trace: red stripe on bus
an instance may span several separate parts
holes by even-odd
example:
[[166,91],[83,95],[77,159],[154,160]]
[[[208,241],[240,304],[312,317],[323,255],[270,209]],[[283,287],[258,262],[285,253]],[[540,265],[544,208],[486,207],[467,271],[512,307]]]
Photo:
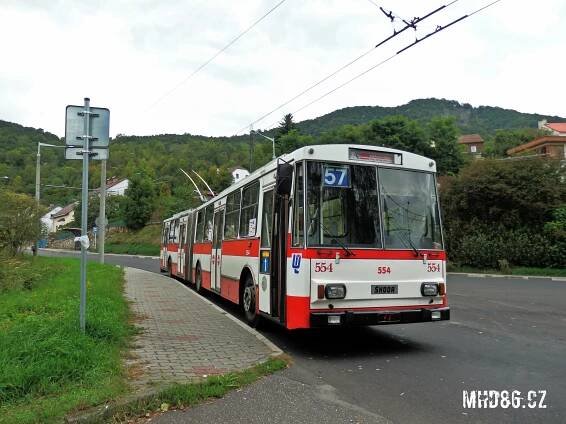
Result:
[[330,314],[334,312],[361,311],[400,311],[404,310],[427,309],[435,309],[441,307],[447,306],[445,299],[443,299],[443,303],[441,304],[410,305],[404,306],[396,306],[374,307],[347,308],[319,309],[311,309],[311,312],[326,312]]
[[414,252],[409,250],[393,250],[349,249],[355,255],[349,256],[342,248],[310,248],[306,249],[290,248],[286,257],[290,257],[294,253],[301,253],[304,259],[334,259],[338,253],[341,259],[379,259],[402,260],[423,260],[422,254],[426,254],[429,260],[446,260],[446,253],[443,251],[429,251],[419,250],[420,256],[416,257]]
[[212,249],[212,245],[211,241],[206,243],[199,243],[194,245],[193,248],[193,254],[211,254]]
[[171,243],[167,245],[167,251],[170,252],[177,252],[178,250],[178,244],[173,244]]
[[211,288],[211,275],[210,271],[207,271],[201,270],[201,276],[202,280],[201,283],[203,288],[210,290]]
[[289,329],[310,328],[310,297],[291,296],[287,295],[286,298],[286,327]]
[[258,238],[249,239],[227,240],[222,242],[222,254],[232,256],[250,256],[255,257],[259,256],[259,250],[260,242]]
[[237,304],[239,303],[239,281],[225,276],[221,276],[221,296]]

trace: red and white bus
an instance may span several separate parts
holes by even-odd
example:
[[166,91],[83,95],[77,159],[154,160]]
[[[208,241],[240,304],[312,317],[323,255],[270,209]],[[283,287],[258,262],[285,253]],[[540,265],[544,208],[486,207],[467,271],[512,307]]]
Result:
[[289,329],[347,325],[370,325],[448,320],[450,315],[446,292],[446,256],[443,243],[435,174],[436,166],[433,160],[411,153],[382,147],[355,145],[315,145],[301,148],[267,164],[197,208],[177,214],[163,222],[161,268],[172,276],[193,284],[197,290],[209,290],[243,307],[247,321],[254,324],[261,316],[276,321]]

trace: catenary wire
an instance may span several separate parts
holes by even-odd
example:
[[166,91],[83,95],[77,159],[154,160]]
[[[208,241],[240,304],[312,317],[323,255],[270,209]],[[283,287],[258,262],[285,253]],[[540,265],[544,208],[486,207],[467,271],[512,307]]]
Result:
[[[454,0],[446,5],[441,6],[421,18],[414,18],[411,22],[404,21],[406,25],[398,31],[394,31],[393,35],[387,37],[375,46],[340,67],[322,79],[314,83],[294,96],[250,123],[239,129],[235,134],[238,134],[261,121],[275,112],[281,109],[326,81],[339,73],[343,70],[357,62],[372,52],[377,48],[404,32],[406,30],[413,27],[431,16],[460,0]],[[374,4],[373,1],[367,0]]]
[[287,0],[281,0],[264,14],[256,20],[248,27],[223,47],[181,81],[149,105],[146,111],[151,109],[174,92],[214,60],[221,54],[234,44],[258,24],[283,4]]
[[[369,68],[336,87],[296,110],[292,112],[293,115],[303,110],[333,93],[373,70],[383,65],[410,48],[434,35],[451,26],[484,10],[503,0],[496,0],[488,4],[447,24],[443,26],[438,26],[436,30],[419,39],[398,51],[394,54]],[[273,127],[278,121],[273,122],[275,123],[270,124],[267,128]]]

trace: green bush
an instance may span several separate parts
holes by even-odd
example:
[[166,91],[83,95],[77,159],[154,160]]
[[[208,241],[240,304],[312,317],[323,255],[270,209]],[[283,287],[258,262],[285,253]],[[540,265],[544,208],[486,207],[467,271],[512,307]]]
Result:
[[509,161],[486,160],[473,162],[456,177],[446,178],[441,181],[441,195],[446,244],[449,258],[454,264],[482,268],[500,268],[500,261],[506,261],[512,266],[543,267],[566,267],[566,240],[564,224],[566,215],[563,205],[566,200],[565,169],[556,161],[541,159]]

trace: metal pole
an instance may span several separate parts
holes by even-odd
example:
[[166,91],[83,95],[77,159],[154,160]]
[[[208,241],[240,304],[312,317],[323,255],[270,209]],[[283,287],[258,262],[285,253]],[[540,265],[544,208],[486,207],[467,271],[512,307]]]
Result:
[[100,263],[104,264],[105,242],[106,220],[105,206],[106,200],[106,160],[102,160],[101,167],[101,177],[100,200],[99,225],[99,249]]
[[[88,209],[88,179],[90,127],[90,98],[84,98],[84,104],[83,119],[84,117],[83,154],[82,187],[82,199],[81,232],[82,237],[88,237],[87,229]],[[81,241],[81,270],[80,293],[80,328],[83,333],[85,332],[86,322],[86,285],[87,263],[87,250]]]
[[[40,153],[41,143],[38,143],[37,153],[36,158],[36,170],[35,193],[35,198],[38,209],[40,205],[40,166],[41,158]],[[35,257],[38,253],[39,245],[39,239],[36,239],[35,244],[35,249],[33,250],[33,254]],[[41,217],[40,219],[40,226],[41,224]]]
[[273,138],[271,138],[272,144],[272,159],[275,159],[276,158],[275,149],[275,139]]

